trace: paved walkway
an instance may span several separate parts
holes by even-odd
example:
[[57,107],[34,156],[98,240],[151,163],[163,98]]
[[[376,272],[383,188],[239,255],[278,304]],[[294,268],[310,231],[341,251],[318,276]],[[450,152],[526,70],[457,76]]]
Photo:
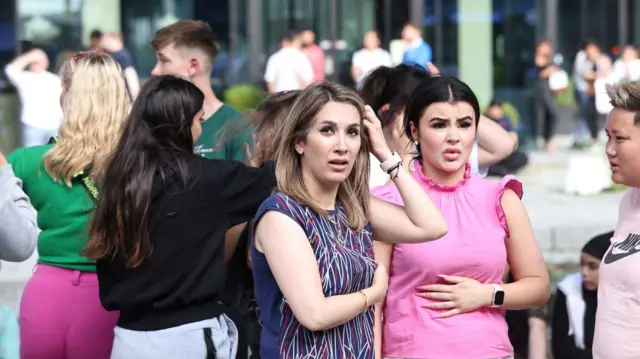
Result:
[[600,233],[613,229],[617,220],[618,206],[624,192],[613,192],[590,196],[567,195],[563,192],[563,188],[567,163],[571,156],[586,154],[566,151],[551,154],[540,152],[534,152],[530,153],[531,165],[518,176],[524,184],[524,195],[523,200],[529,213],[539,243],[548,261],[553,262],[575,261],[582,246],[588,239]]

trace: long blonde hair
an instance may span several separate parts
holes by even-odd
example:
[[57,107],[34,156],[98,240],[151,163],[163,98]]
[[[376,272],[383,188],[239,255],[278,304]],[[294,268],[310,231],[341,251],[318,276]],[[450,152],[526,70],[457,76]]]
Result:
[[[294,145],[297,140],[305,141],[309,130],[321,109],[329,102],[334,102],[350,104],[357,108],[362,120],[365,116],[364,103],[355,91],[340,85],[328,82],[311,84],[298,95],[283,122],[278,126],[275,137],[276,151],[276,178],[279,191],[290,196],[300,203],[308,206],[313,210],[323,215],[328,215],[313,199],[304,182],[300,155],[295,150]],[[361,137],[362,144],[356,158],[353,169],[345,181],[340,184],[337,196],[337,200],[345,209],[349,226],[355,230],[362,230],[366,223],[366,214],[368,209],[369,195],[368,177],[369,173],[369,143],[366,131],[362,125]]]
[[72,178],[80,172],[90,169],[90,175],[93,180],[97,180],[102,176],[109,156],[116,146],[121,134],[121,130],[128,114],[129,100],[121,68],[109,54],[95,52],[77,53],[63,63],[60,72],[64,95],[62,104],[64,117],[59,130],[58,142],[43,158],[44,168],[55,181],[61,181],[70,187]]

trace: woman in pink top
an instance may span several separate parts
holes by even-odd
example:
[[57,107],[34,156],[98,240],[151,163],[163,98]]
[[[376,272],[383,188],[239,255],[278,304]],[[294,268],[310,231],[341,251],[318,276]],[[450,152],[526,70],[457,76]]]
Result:
[[[440,210],[450,230],[447,235],[431,243],[377,247],[376,259],[390,267],[389,289],[383,314],[382,356],[388,358],[446,359],[476,359],[509,358],[513,356],[503,309],[524,309],[545,304],[549,297],[549,277],[526,212],[521,200],[522,186],[514,177],[506,177],[498,183],[470,174],[468,160],[475,138],[480,111],[477,98],[468,86],[455,78],[443,76],[423,81],[412,93],[405,110],[405,130],[416,146],[418,155],[412,164],[414,177]],[[372,190],[375,196],[397,204],[403,204],[397,188],[391,184]],[[501,285],[507,263],[515,277],[515,283]]]
[[598,304],[592,353],[594,359],[640,359],[640,274],[640,207],[640,82],[629,82],[609,87],[607,91],[614,109],[609,113],[606,128],[607,137],[606,154],[610,163],[613,182],[630,187],[621,201],[617,226],[611,239],[612,245],[602,259],[599,269]]

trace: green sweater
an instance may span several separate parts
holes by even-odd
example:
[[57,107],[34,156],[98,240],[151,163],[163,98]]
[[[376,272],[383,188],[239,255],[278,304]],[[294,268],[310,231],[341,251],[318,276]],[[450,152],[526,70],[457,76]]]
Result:
[[[245,147],[245,143],[252,145],[251,136],[252,131],[249,127],[247,130],[241,131],[243,124],[242,114],[227,104],[223,104],[214,114],[202,123],[202,133],[195,144],[194,153],[209,159],[213,159],[234,160],[243,162],[247,160]],[[221,132],[228,132],[233,135],[233,138],[223,139],[224,143],[219,144]]]
[[37,223],[41,231],[39,235],[37,247],[39,256],[38,262],[58,267],[90,272],[95,272],[95,262],[89,260],[80,254],[84,248],[88,238],[88,228],[94,203],[78,177],[73,180],[71,188],[62,183],[56,183],[47,173],[42,162],[43,157],[54,145],[44,145],[19,149],[8,155],[8,161],[12,166],[16,176],[23,181],[23,190],[30,198],[33,206],[37,212]]

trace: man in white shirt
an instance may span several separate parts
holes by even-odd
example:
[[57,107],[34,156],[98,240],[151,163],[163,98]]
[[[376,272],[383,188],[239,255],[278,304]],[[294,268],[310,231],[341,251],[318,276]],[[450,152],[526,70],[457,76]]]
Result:
[[293,32],[289,32],[283,36],[281,43],[281,49],[272,55],[268,59],[264,76],[268,92],[272,93],[284,91],[299,90],[303,89],[311,83],[314,77],[311,63],[301,50],[301,46],[298,38],[298,34]]
[[368,74],[380,66],[392,66],[391,57],[388,51],[380,48],[380,38],[378,33],[374,30],[371,30],[365,33],[363,42],[364,48],[354,53],[352,60],[351,74],[358,87],[359,88]]
[[616,60],[613,66],[613,71],[618,81],[636,81],[640,79],[640,59],[638,55],[638,49],[633,45],[626,45],[623,49],[620,58]]
[[4,70],[7,77],[18,91],[22,103],[21,116],[21,121],[23,125],[22,134],[22,146],[33,146],[46,144],[52,136],[57,135],[58,128],[62,119],[62,111],[60,103],[61,87],[60,77],[46,70],[49,66],[49,60],[46,54],[41,49],[34,49],[24,54],[19,56],[6,66]]

